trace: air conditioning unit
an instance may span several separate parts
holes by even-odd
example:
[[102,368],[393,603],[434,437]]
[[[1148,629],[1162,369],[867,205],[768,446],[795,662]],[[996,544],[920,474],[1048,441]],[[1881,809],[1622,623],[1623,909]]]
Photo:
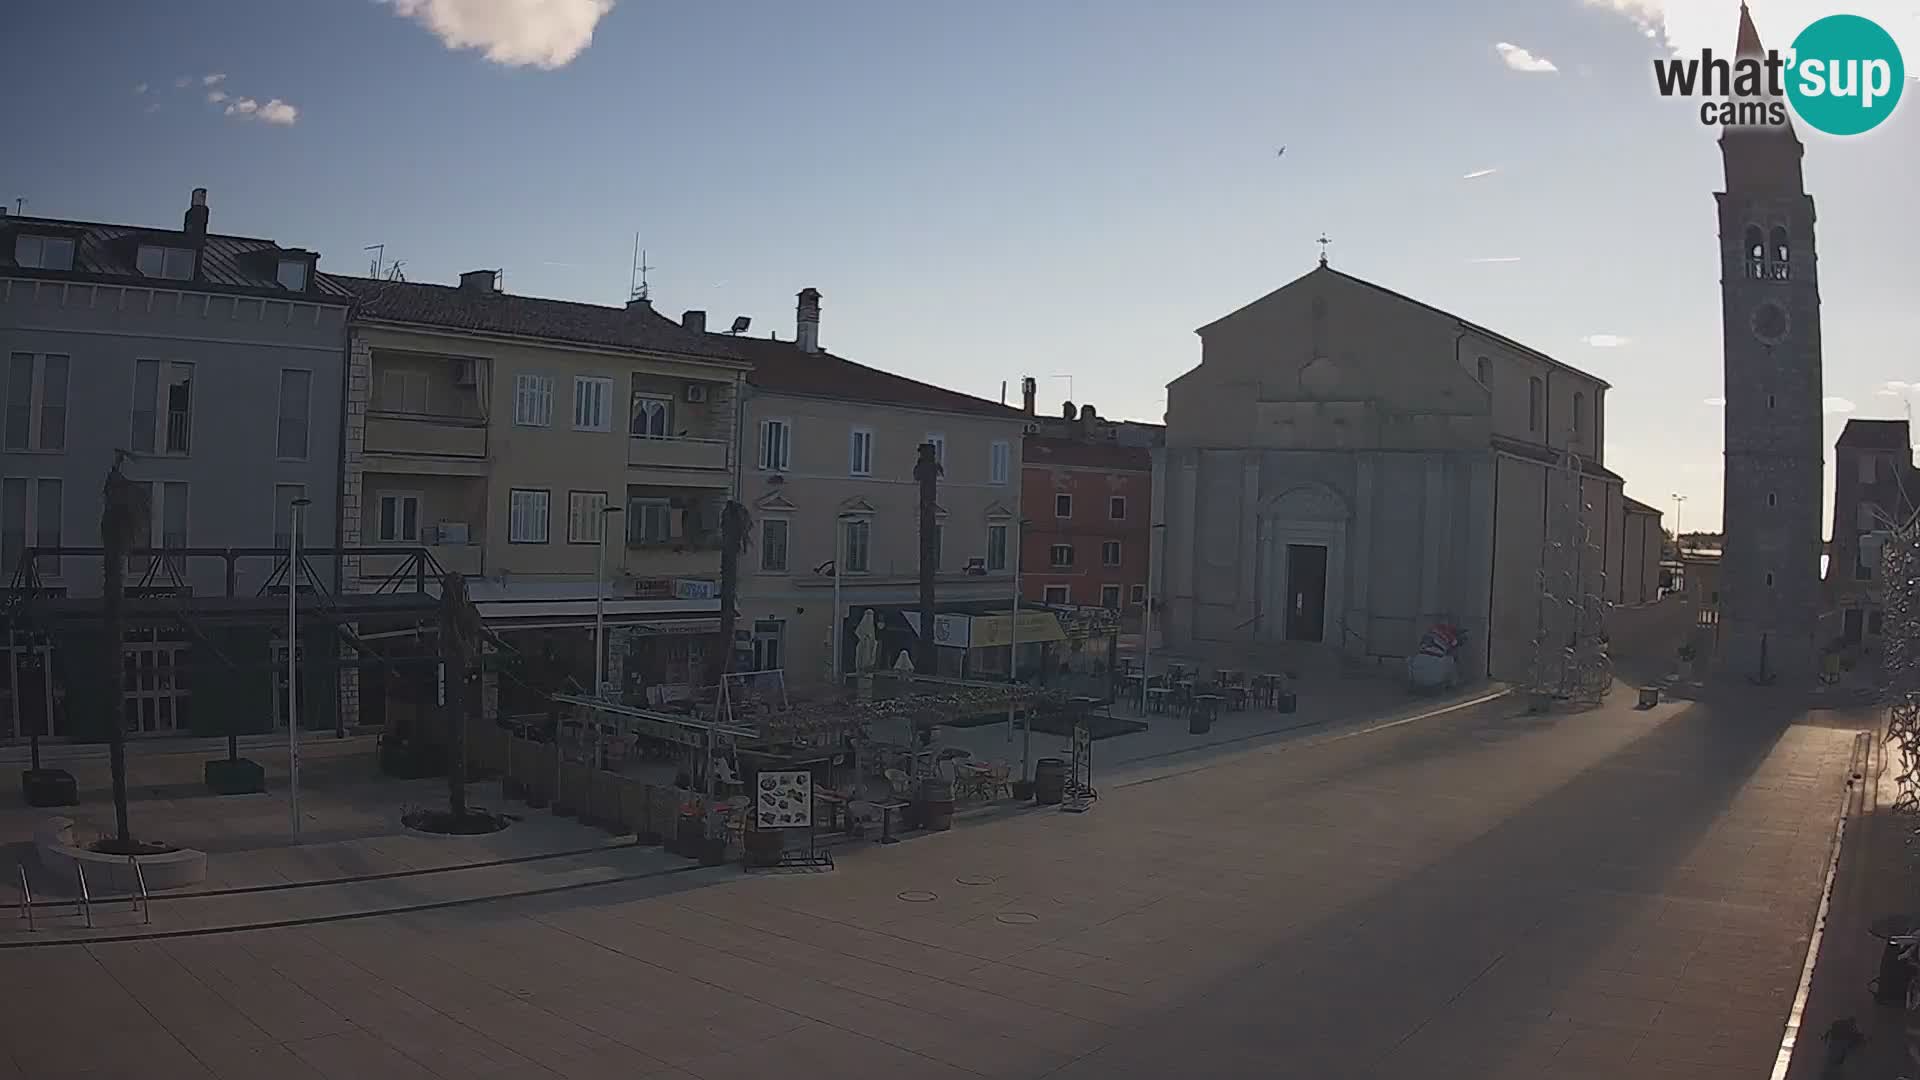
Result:
[[436,543],[440,545],[464,545],[469,543],[469,524],[461,522],[442,522],[433,530]]
[[708,388],[705,383],[687,383],[684,389],[684,398],[689,403],[698,404],[707,402]]
[[476,360],[472,358],[454,358],[453,363],[453,377],[456,385],[467,387],[476,386],[478,381],[478,365]]

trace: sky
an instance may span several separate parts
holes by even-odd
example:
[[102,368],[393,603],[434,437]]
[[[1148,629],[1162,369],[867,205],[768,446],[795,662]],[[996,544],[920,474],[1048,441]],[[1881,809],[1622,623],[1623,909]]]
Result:
[[[655,307],[792,336],[795,292],[823,291],[822,344],[843,356],[994,399],[1036,375],[1043,403],[1092,402],[1103,416],[1160,419],[1167,382],[1199,362],[1197,328],[1311,270],[1324,232],[1332,265],[1479,322],[1609,380],[1606,459],[1634,495],[1691,529],[1717,527],[1720,506],[1722,365],[1715,201],[1721,178],[1717,144],[1690,104],[1656,95],[1651,59],[1708,46],[1731,53],[1739,8],[1730,0],[1350,0],[1325,6],[1253,0],[982,0],[959,6],[876,0],[154,0],[11,0],[0,90],[14,105],[0,117],[0,198],[40,215],[159,225],[178,221],[193,187],[209,188],[213,229],[320,251],[322,270],[366,272],[376,243],[410,280],[452,283],[461,270],[501,267],[509,292],[615,304],[627,299],[636,232],[646,248]],[[1902,417],[1920,385],[1914,297],[1920,296],[1920,97],[1870,134],[1841,139],[1801,130],[1818,223],[1828,441],[1849,417]],[[1764,41],[1784,49],[1803,25],[1838,10],[1812,0],[1754,0]],[[1846,10],[1880,21],[1920,70],[1920,0],[1859,0]]]

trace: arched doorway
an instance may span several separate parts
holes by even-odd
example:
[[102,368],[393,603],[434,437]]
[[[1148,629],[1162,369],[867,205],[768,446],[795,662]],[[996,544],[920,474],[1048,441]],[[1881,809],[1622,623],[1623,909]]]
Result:
[[1350,513],[1346,500],[1325,485],[1309,483],[1261,500],[1257,514],[1260,580],[1256,591],[1258,639],[1264,641],[1295,641],[1344,647],[1344,592],[1347,524]]

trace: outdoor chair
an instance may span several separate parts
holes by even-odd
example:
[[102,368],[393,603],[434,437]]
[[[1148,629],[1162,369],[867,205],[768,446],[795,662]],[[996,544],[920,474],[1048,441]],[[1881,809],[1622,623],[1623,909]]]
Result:
[[913,794],[913,783],[908,774],[896,768],[887,768],[885,772],[885,777],[888,782],[891,794],[898,799],[910,799]]

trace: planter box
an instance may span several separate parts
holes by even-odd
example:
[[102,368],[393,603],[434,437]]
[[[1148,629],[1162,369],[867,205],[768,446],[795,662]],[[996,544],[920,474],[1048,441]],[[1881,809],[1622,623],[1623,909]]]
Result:
[[265,792],[265,777],[264,768],[256,762],[246,758],[209,760],[204,763],[203,774],[206,787],[215,795],[234,795]]
[[21,781],[23,797],[27,805],[37,807],[78,805],[77,786],[74,778],[67,770],[44,768],[37,770],[30,769],[21,771]]

